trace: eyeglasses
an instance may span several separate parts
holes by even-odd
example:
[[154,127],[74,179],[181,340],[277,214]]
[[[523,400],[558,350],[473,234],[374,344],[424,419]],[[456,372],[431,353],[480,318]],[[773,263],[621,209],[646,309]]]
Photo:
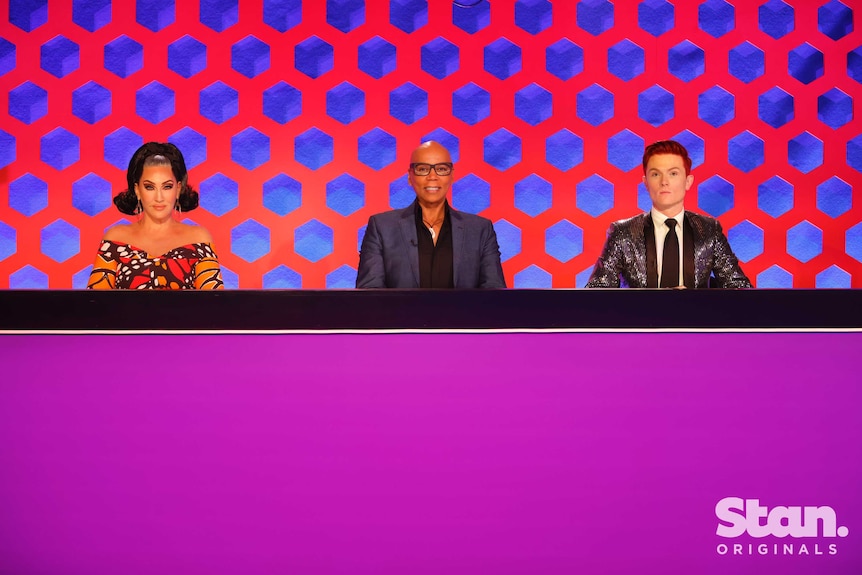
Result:
[[432,168],[438,176],[447,176],[451,174],[454,165],[450,162],[433,164],[421,163],[411,163],[410,167],[414,174],[418,176],[426,176],[430,174]]

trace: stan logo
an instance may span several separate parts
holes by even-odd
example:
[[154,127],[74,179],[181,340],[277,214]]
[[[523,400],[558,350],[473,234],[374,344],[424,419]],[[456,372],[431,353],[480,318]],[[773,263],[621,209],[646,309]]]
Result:
[[716,532],[719,537],[734,538],[747,533],[750,537],[760,538],[770,536],[782,538],[788,536],[796,538],[825,537],[823,538],[846,537],[850,530],[845,526],[837,527],[837,520],[835,510],[828,506],[777,506],[770,509],[760,504],[758,499],[745,499],[734,497],[725,497],[716,504],[715,512],[719,522]]

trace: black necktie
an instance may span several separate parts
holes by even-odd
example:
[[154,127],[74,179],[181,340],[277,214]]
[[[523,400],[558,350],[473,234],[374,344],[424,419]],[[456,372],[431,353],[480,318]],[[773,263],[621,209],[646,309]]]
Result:
[[675,228],[677,222],[674,218],[669,218],[664,222],[670,229],[665,238],[663,251],[662,270],[660,283],[660,287],[677,287],[679,284],[679,243],[677,234]]

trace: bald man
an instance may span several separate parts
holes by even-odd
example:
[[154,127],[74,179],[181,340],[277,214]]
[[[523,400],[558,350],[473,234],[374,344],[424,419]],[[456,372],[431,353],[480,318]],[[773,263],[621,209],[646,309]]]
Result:
[[501,265],[499,248],[492,222],[486,218],[454,210],[448,205],[447,196],[454,178],[454,167],[448,150],[437,142],[427,141],[413,151],[408,169],[408,180],[416,195],[415,201],[408,207],[371,216],[362,242],[356,288],[454,288],[461,289],[506,287]]

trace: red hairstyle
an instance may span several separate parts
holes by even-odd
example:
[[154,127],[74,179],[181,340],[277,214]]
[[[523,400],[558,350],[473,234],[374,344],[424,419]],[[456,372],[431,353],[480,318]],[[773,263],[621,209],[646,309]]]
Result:
[[655,155],[668,154],[680,156],[683,159],[686,175],[690,173],[692,162],[685,147],[673,140],[664,140],[655,142],[646,147],[643,157],[643,170],[646,175],[647,165],[650,158]]

